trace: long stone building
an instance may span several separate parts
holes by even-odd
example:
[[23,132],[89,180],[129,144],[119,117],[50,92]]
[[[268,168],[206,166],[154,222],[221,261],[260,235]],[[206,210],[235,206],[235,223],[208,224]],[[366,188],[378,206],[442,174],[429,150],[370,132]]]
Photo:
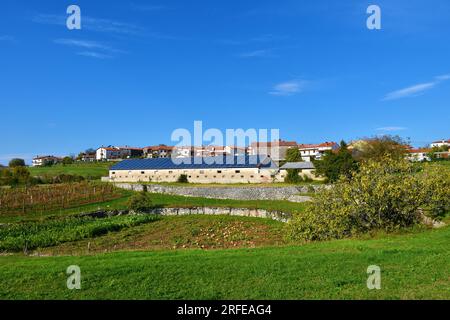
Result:
[[189,182],[196,183],[269,183],[274,179],[278,172],[278,168],[269,157],[249,156],[222,156],[218,157],[201,157],[181,158],[177,159],[167,158],[135,159],[125,160],[111,167],[109,174],[109,180],[112,182],[176,182],[181,175],[186,175]]
[[[111,167],[109,174],[109,181],[114,182],[176,182],[181,175],[186,175],[189,182],[196,183],[262,183],[283,182],[286,173],[286,169],[280,168],[274,163],[270,157],[264,156],[221,156],[219,157],[196,157],[175,159],[169,158],[133,159],[125,160]],[[313,171],[314,167],[311,165],[300,167],[300,174],[314,178]]]

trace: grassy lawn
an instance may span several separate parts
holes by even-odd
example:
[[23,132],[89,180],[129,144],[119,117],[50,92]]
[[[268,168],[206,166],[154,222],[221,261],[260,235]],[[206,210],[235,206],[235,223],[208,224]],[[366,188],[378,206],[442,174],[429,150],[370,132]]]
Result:
[[53,177],[62,174],[79,175],[88,178],[95,179],[99,179],[104,176],[109,176],[109,167],[115,163],[105,162],[94,162],[92,163],[75,163],[70,165],[66,165],[58,164],[53,166],[47,167],[30,167],[29,169],[32,176],[48,176]]
[[[450,251],[448,247],[450,236],[450,227],[409,234],[385,236],[370,240],[357,240],[353,239],[309,244],[301,246],[284,246],[248,249],[204,250],[196,249],[119,252],[84,256],[28,257],[21,255],[0,256],[0,299],[226,299],[450,299]],[[66,285],[67,276],[65,272],[69,265],[77,265],[81,267],[82,290],[67,290]],[[369,265],[378,265],[381,269],[381,290],[368,290],[366,286],[367,275],[366,270]]]

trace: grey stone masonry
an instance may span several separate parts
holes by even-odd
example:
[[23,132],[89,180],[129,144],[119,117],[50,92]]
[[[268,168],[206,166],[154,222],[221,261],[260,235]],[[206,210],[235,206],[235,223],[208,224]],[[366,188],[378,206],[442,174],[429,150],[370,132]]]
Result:
[[[147,192],[195,197],[221,199],[244,200],[286,200],[294,202],[300,202],[311,201],[310,197],[300,194],[318,190],[327,186],[321,185],[273,187],[267,186],[234,186],[226,187],[188,186],[170,186],[155,184],[147,184]],[[129,190],[142,191],[145,186],[141,184],[121,183],[116,183],[115,186]]]
[[112,216],[134,214],[155,214],[165,216],[201,215],[225,215],[249,217],[273,219],[282,222],[288,222],[291,217],[291,214],[278,211],[270,211],[263,209],[240,208],[218,207],[194,207],[190,208],[156,208],[140,213],[136,213],[132,211],[125,210],[105,211],[99,211],[82,214],[79,216],[88,216],[98,218],[102,218]]

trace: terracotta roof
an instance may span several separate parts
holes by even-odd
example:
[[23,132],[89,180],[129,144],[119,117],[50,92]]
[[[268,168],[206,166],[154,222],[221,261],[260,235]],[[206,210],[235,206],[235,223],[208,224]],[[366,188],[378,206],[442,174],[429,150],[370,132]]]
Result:
[[168,150],[173,150],[174,148],[173,146],[159,145],[157,146],[148,146],[143,149],[158,151],[163,150],[170,151]]
[[336,143],[334,142],[323,142],[325,143],[315,144],[299,144],[298,147],[301,148],[317,148],[328,147],[332,147],[336,145]]
[[430,148],[419,148],[417,149],[411,149],[407,151],[410,153],[427,153],[433,150],[429,149]]
[[279,140],[278,141],[266,142],[252,142],[251,145],[253,147],[270,147],[274,146],[278,147],[285,146],[296,146],[298,145],[297,142],[293,141],[289,141]]

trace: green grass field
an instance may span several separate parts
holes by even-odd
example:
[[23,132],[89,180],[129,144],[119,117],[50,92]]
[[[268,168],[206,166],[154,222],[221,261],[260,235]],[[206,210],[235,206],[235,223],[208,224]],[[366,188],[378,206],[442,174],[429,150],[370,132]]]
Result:
[[62,174],[79,175],[88,178],[95,179],[99,179],[104,176],[109,176],[109,167],[115,163],[107,162],[94,162],[92,163],[76,163],[69,165],[58,164],[53,166],[47,167],[30,167],[29,169],[32,176],[46,176],[53,177]]
[[[0,299],[7,299],[450,299],[450,251],[448,247],[450,236],[450,227],[438,230],[417,232],[412,234],[392,235],[370,240],[353,239],[309,244],[301,246],[278,246],[250,249],[205,250],[193,249],[119,252],[84,256],[35,257],[19,255],[0,256]],[[71,265],[78,265],[81,269],[81,290],[70,290],[66,288],[66,268]],[[368,290],[366,286],[367,275],[366,270],[369,265],[378,265],[381,269],[381,290]]]

